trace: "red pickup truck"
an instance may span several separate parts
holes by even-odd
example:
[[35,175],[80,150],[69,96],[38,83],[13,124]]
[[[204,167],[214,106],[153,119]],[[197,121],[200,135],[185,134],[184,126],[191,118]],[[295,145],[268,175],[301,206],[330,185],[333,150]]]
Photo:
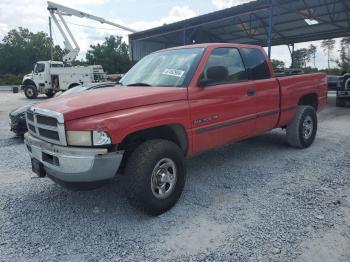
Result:
[[173,48],[156,52],[145,57],[134,66],[120,81],[120,88],[109,88],[81,93],[74,95],[55,98],[31,107],[26,114],[26,118],[29,132],[24,137],[32,162],[32,170],[40,176],[47,176],[59,183],[68,186],[80,185],[84,183],[107,181],[118,173],[124,175],[128,197],[133,205],[153,215],[160,214],[170,209],[177,201],[184,187],[186,172],[185,158],[213,148],[261,134],[275,128],[286,128],[286,140],[292,147],[305,148],[311,145],[315,139],[317,127],[317,117],[316,112],[321,110],[327,102],[327,80],[325,74],[315,74],[292,76],[278,78],[274,77],[272,66],[262,48],[257,46],[233,44],[200,44]]

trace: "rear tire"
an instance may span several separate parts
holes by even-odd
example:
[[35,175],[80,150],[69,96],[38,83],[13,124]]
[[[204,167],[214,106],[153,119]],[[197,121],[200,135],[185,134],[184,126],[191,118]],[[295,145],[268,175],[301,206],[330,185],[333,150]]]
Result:
[[183,151],[174,143],[170,141],[161,139],[147,141],[138,146],[133,152],[127,162],[125,170],[126,178],[126,192],[131,205],[151,215],[159,215],[171,209],[176,203],[181,195],[184,187],[186,174],[185,160]]
[[27,85],[29,86],[25,86],[24,90],[25,96],[29,99],[33,99],[37,98],[38,94],[37,88],[33,85]]
[[315,109],[311,106],[298,106],[293,120],[287,127],[286,130],[287,141],[290,146],[298,148],[307,148],[313,143],[316,136],[317,130],[317,117]]

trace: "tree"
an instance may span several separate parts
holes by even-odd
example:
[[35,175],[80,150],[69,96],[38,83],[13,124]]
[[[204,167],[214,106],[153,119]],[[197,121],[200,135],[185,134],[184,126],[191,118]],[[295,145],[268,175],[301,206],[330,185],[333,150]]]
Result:
[[[24,28],[20,28],[9,31],[0,44],[0,75],[9,74],[21,74],[30,72],[33,68],[34,63],[40,60],[50,60],[50,50],[52,43],[51,39],[43,32],[34,33]],[[61,60],[64,51],[58,46],[54,46],[53,51],[53,58],[56,60]]]
[[293,63],[292,67],[297,68],[305,68],[308,61],[309,63],[310,59],[310,50],[306,48],[302,48],[302,49],[295,50],[293,54]]
[[313,62],[313,67],[316,68],[316,57],[317,47],[315,45],[311,44],[310,44],[309,48],[307,49],[309,49],[310,57],[312,58]]
[[348,71],[350,68],[350,36],[348,37],[342,38],[341,42],[340,43],[341,48],[340,51],[340,59],[336,61],[337,64],[342,70],[344,72]]
[[272,59],[271,62],[273,66],[274,69],[284,68],[285,67],[285,63],[282,61],[276,59]]
[[326,54],[327,52],[328,62],[328,70],[330,67],[330,60],[331,62],[330,57],[331,53],[335,46],[335,40],[333,39],[326,39],[321,42],[321,46],[323,49]]
[[102,65],[105,70],[109,73],[124,73],[128,71],[131,66],[131,62],[129,56],[128,45],[122,41],[122,37],[116,36],[118,37],[110,36],[105,38],[105,41],[101,44],[91,45],[86,55],[86,59],[89,64],[98,64]]

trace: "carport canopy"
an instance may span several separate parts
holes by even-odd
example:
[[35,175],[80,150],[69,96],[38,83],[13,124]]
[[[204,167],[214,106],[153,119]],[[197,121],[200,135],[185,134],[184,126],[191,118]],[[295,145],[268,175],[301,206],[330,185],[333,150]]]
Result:
[[177,46],[196,43],[200,43],[221,42],[254,44],[268,47],[269,55],[271,54],[271,46],[276,45],[293,45],[296,43],[350,36],[350,0],[257,0],[245,4],[188,19],[182,21],[135,33],[129,35],[130,53],[132,61],[136,62],[149,53],[162,49]]

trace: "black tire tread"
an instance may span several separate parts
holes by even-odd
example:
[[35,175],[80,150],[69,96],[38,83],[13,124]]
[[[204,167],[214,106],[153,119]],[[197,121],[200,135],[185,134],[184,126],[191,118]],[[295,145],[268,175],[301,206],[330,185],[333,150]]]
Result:
[[[300,136],[300,126],[302,123],[302,119],[305,115],[306,114],[313,114],[316,122],[314,127],[316,130],[313,132],[317,131],[317,118],[315,109],[311,106],[299,105],[296,110],[295,115],[291,123],[287,126],[286,131],[287,143],[291,146],[297,148],[305,148],[309,146],[304,144]],[[312,144],[313,140],[312,141],[310,145]]]
[[[29,85],[24,87],[24,92],[25,96],[29,99],[33,99],[37,98],[38,94],[37,88],[36,87],[32,85]],[[33,89],[33,96],[29,97],[31,96],[28,96],[26,90],[29,88]]]
[[[170,141],[162,139],[156,139],[152,140],[148,140],[137,147],[132,153],[126,164],[125,170],[126,178],[126,191],[128,199],[131,205],[142,211],[143,211],[151,215],[158,215],[168,211],[171,207],[175,205],[182,192],[184,185],[186,173],[186,168],[185,168],[183,151],[174,143]],[[178,170],[178,179],[175,190],[171,196],[164,200],[159,200],[154,197],[150,189],[150,174],[148,174],[149,170],[153,168],[153,164],[160,155],[165,153],[177,159],[172,159],[176,162]],[[179,178],[182,174],[182,179]]]

